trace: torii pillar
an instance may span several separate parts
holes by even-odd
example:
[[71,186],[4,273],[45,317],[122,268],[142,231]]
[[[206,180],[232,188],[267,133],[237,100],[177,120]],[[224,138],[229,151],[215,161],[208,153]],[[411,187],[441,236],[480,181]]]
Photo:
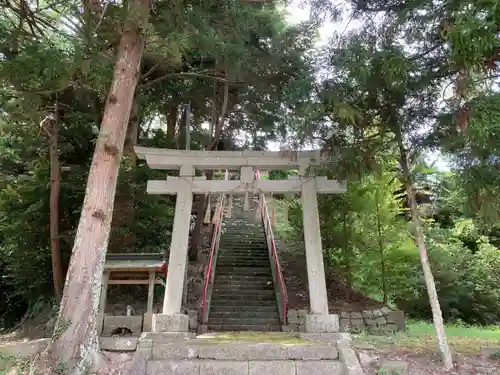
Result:
[[[310,305],[310,309],[309,313],[305,318],[305,328],[306,332],[317,333],[330,333],[339,332],[340,327],[338,314],[329,314],[328,301],[322,245],[317,198],[317,184],[321,181],[329,181],[324,177],[316,177],[311,167],[308,163],[301,163],[299,171],[299,176],[289,176],[290,180],[300,181],[301,187],[301,197],[303,217],[303,225],[305,249]],[[336,192],[326,190],[326,193]]]
[[180,167],[178,183],[182,185],[177,193],[175,211],[170,250],[163,307],[162,314],[154,314],[152,322],[152,332],[188,332],[189,320],[187,315],[181,313],[183,294],[184,288],[188,288],[185,282],[188,262],[189,229],[193,198],[193,183],[195,172],[193,165],[185,164]]

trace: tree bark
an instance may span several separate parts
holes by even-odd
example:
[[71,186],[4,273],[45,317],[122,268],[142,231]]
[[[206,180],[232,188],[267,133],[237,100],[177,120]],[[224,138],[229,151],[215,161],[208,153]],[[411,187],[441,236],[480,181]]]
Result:
[[351,251],[349,250],[348,227],[348,218],[349,216],[347,210],[346,203],[344,202],[343,225],[343,243],[345,259],[345,266],[346,284],[347,288],[350,292],[352,288],[352,278]]
[[175,142],[175,138],[177,125],[178,107],[177,105],[169,104],[167,107],[167,115],[166,113],[167,121],[167,140],[168,144],[172,144],[172,146]]
[[380,256],[381,270],[381,276],[383,295],[383,302],[386,306],[388,302],[388,291],[386,277],[386,272],[383,241],[381,222],[380,213],[380,207],[379,209],[380,201],[378,188],[377,186],[376,197],[376,210],[377,220],[378,240]]
[[430,265],[423,232],[413,185],[413,181],[409,169],[407,152],[404,146],[401,131],[399,128],[396,132],[396,137],[400,153],[400,163],[410,206],[410,211],[413,223],[415,235],[415,241],[419,250],[420,258],[432,313],[439,348],[445,369],[449,370],[453,368],[453,361],[451,351],[446,337],[440,304],[436,288],[434,279]]
[[113,79],[106,103],[98,139],[89,173],[82,211],[75,239],[58,317],[51,344],[45,353],[50,359],[51,368],[45,368],[45,373],[56,373],[56,367],[63,366],[67,373],[73,375],[89,374],[93,365],[100,366],[96,361],[100,358],[96,324],[100,297],[103,269],[111,225],[118,173],[132,105],[139,75],[139,69],[144,46],[144,37],[142,30],[148,18],[150,7],[150,0],[136,0],[129,5],[129,15],[135,17],[125,22],[118,47]]
[[[213,142],[210,149],[217,148],[218,143],[220,140],[222,135],[223,125],[227,111],[229,91],[228,83],[226,81],[224,89],[224,95],[222,103],[220,119],[217,119],[217,90],[214,89],[213,109],[212,116],[212,122],[215,121],[215,125],[210,125],[210,133],[214,127],[215,127]],[[194,262],[198,256],[201,239],[201,228],[205,211],[207,207],[208,199],[205,198],[205,195],[201,195],[197,207],[197,215],[191,239],[189,254],[189,259]],[[208,171],[206,174],[206,180],[212,180],[213,176],[213,171]],[[212,135],[210,134],[210,140],[212,140]],[[213,85],[217,85],[216,81]]]
[[127,161],[122,167],[122,171],[119,176],[113,211],[113,220],[108,248],[109,253],[126,253],[134,251],[136,238],[133,226],[135,218],[135,180],[134,169],[137,163],[137,157],[135,153],[134,148],[137,142],[139,123],[139,109],[137,104],[134,100],[129,119],[123,151],[123,160]]
[[58,139],[59,111],[58,104],[56,101],[55,108],[55,117],[54,121],[50,121],[51,125],[50,128],[46,129],[49,135],[50,174],[50,206],[49,210],[51,251],[53,284],[55,294],[57,301],[61,300],[63,292],[63,284],[64,282],[61,255],[59,229],[59,207],[60,185],[60,166],[58,150]]

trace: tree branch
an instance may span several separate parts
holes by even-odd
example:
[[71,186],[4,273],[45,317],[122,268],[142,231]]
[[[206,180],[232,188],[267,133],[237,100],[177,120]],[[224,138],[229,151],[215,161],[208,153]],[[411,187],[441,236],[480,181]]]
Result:
[[185,72],[183,73],[177,73],[167,74],[163,76],[153,80],[144,83],[139,86],[144,87],[148,87],[167,79],[184,78],[182,77],[202,78],[215,80],[225,84],[234,83],[243,83],[241,82],[233,82],[229,81],[225,78],[217,76],[206,75],[204,74],[192,72]]

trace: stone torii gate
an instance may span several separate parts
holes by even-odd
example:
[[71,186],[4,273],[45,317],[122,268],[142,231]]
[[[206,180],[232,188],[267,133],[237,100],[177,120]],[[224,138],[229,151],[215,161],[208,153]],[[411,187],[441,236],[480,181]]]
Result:
[[[250,193],[300,193],[302,202],[305,246],[310,300],[310,313],[306,319],[306,329],[312,332],[338,332],[339,326],[338,316],[329,314],[320,229],[317,200],[317,194],[342,193],[346,191],[345,185],[322,176],[313,176],[314,168],[326,162],[319,151],[286,152],[234,151],[188,151],[141,147],[136,146],[134,149],[139,159],[145,159],[150,169],[179,170],[179,177],[167,176],[166,180],[149,180],[147,186],[147,193],[177,195],[163,308],[162,313],[153,316],[153,332],[188,332],[188,316],[181,313],[183,292],[188,259],[189,225],[193,199],[193,194],[221,194],[244,195]],[[283,170],[299,168],[300,174],[296,178],[287,180],[255,180],[255,170]],[[208,180],[195,176],[195,168],[206,170],[219,170],[240,171],[240,180]]]

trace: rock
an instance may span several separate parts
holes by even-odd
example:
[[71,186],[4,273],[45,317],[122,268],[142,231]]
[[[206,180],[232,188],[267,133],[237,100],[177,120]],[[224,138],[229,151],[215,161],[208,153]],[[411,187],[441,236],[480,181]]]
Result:
[[365,325],[368,326],[376,326],[376,321],[373,319],[366,318],[365,320],[364,318]]
[[391,309],[387,307],[383,307],[381,310],[382,314],[385,315],[389,314],[392,310]]
[[489,360],[500,360],[500,348],[481,348],[480,350],[482,358]]
[[365,323],[364,325],[363,319],[353,319],[352,317],[351,322],[351,327],[358,330],[361,329],[365,328]]
[[381,361],[379,368],[384,371],[388,374],[395,375],[408,375],[408,363],[403,361],[395,361],[385,360],[385,359]]
[[402,311],[391,311],[387,316],[387,322],[389,323],[396,324],[396,325],[400,330],[404,330],[405,328],[405,321],[404,312]]
[[379,317],[377,317],[376,320],[377,325],[385,325],[387,322],[385,317],[381,316]]
[[369,318],[373,317],[373,312],[370,310],[366,310],[362,312],[364,318]]
[[362,352],[361,351],[358,355],[360,363],[361,363],[362,367],[367,368],[375,367],[377,360],[373,357],[366,353]]
[[339,323],[340,327],[340,331],[343,332],[347,332],[349,330],[350,324],[350,319],[342,318],[340,318]]
[[373,310],[373,316],[376,317],[380,317],[384,315],[380,310]]
[[362,319],[363,317],[362,313],[358,312],[351,312],[351,318],[354,319]]

